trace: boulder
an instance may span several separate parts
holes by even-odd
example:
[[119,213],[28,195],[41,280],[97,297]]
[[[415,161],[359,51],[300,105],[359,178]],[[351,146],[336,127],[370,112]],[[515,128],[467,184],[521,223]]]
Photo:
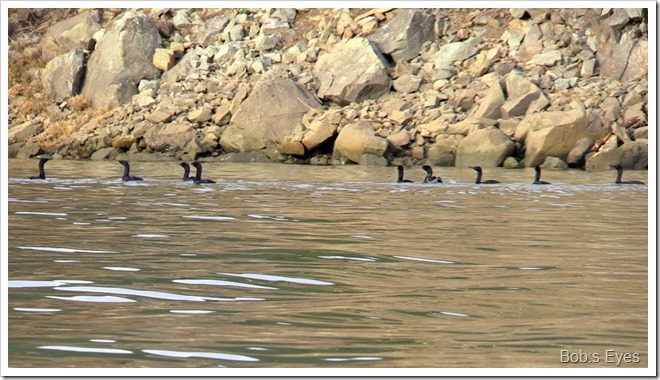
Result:
[[69,97],[79,93],[82,85],[84,70],[84,54],[82,49],[75,49],[68,53],[56,57],[48,63],[42,73],[42,79],[43,87],[49,92],[51,100],[56,103],[60,103]]
[[305,156],[305,149],[304,145],[300,142],[296,141],[289,141],[287,142],[282,142],[279,146],[279,150],[281,154],[286,155]]
[[435,140],[435,143],[429,147],[426,155],[428,163],[432,165],[439,166],[453,167],[455,164],[455,160],[456,150],[459,144],[464,138],[460,135],[438,135]]
[[619,163],[625,169],[641,170],[648,168],[648,141],[644,140],[627,142],[613,149],[600,151],[595,154],[588,157],[585,166],[586,170],[610,170],[609,164]]
[[318,97],[329,100],[341,105],[346,105],[352,102],[360,102],[367,99],[376,99],[388,92],[391,85],[391,80],[387,72],[387,64],[385,58],[366,38],[357,37],[349,39],[342,40],[333,46],[332,50],[328,53],[320,55],[313,69],[313,73],[319,82]]
[[579,167],[583,166],[584,162],[584,158],[586,154],[594,144],[593,140],[587,137],[582,138],[578,139],[573,147],[569,152],[566,159],[566,163],[571,167]]
[[323,115],[316,118],[307,126],[302,139],[302,143],[307,150],[311,150],[319,146],[332,137],[336,132],[338,126],[334,124]]
[[110,28],[97,43],[96,48],[90,56],[84,85],[81,93],[90,101],[92,108],[96,109],[115,106],[129,102],[132,96],[137,93],[137,84],[143,79],[155,79],[160,75],[160,71],[153,65],[152,61],[155,49],[161,45],[161,40],[153,20],[142,13],[128,11],[119,19],[114,21]]
[[128,149],[136,142],[136,137],[132,135],[122,135],[120,136],[116,136],[111,142],[111,146],[115,148]]
[[360,163],[364,154],[369,154],[382,157],[386,150],[388,145],[387,140],[381,137],[375,136],[374,129],[370,123],[365,121],[360,121],[356,123],[351,123],[344,126],[336,139],[333,153],[333,157],[343,157],[356,163]]
[[496,81],[480,102],[479,106],[472,111],[471,117],[479,118],[483,117],[493,119],[499,119],[501,116],[501,107],[504,105],[505,101],[504,93],[499,82]]
[[224,15],[219,15],[210,19],[206,20],[202,27],[200,29],[197,35],[197,41],[204,47],[212,45],[217,41],[220,36],[231,20],[229,16],[222,14]]
[[506,90],[508,97],[500,109],[502,118],[507,118],[525,115],[537,112],[541,110],[549,105],[549,100],[543,93],[541,89],[528,79],[518,74],[512,72],[506,76],[505,82]]
[[391,147],[394,151],[398,151],[402,150],[402,148],[410,143],[411,139],[410,133],[405,129],[401,129],[400,131],[393,133],[386,137],[386,139]]
[[594,113],[578,109],[567,111],[542,112],[530,115],[524,118],[516,128],[515,139],[519,141],[525,140],[526,153],[523,162],[524,166],[531,167],[541,164],[547,156],[559,157],[564,161],[579,139],[587,137],[595,141],[599,139],[609,132],[609,128],[604,127],[599,116]]
[[196,109],[188,113],[187,117],[189,121],[194,122],[205,122],[211,119],[212,115],[212,111],[209,109],[205,107],[201,107],[201,108]]
[[22,142],[27,140],[30,138],[39,134],[44,130],[44,126],[41,118],[36,118],[10,128],[7,135],[8,139],[8,144],[10,145],[18,142]]
[[15,156],[15,158],[28,158],[33,157],[42,153],[43,151],[38,143],[34,142],[28,142],[23,145]]
[[567,169],[568,165],[561,159],[557,157],[547,156],[541,166],[544,169]]
[[296,126],[301,120],[303,115],[312,108],[320,108],[320,104],[311,93],[291,79],[279,77],[265,77],[260,80],[246,99],[240,104],[229,125],[220,139],[220,144],[225,151],[232,152],[245,152],[261,150],[269,145],[276,145],[283,141],[284,137],[292,135]]
[[454,61],[465,60],[475,55],[478,51],[478,46],[481,42],[481,38],[477,37],[463,41],[450,43],[442,46],[436,54],[434,62],[436,69],[451,67]]
[[561,52],[557,50],[550,50],[545,52],[534,55],[527,63],[529,65],[553,66],[560,62],[562,57]]
[[638,39],[630,33],[621,33],[613,28],[606,26],[602,26],[599,30],[600,38],[598,39],[599,43],[596,58],[597,67],[600,67],[599,72],[601,77],[621,80],[628,65],[632,50],[636,44]]
[[377,46],[381,53],[391,56],[394,61],[399,62],[409,61],[419,55],[422,46],[425,42],[434,40],[434,31],[435,17],[421,10],[411,9],[398,9],[393,18],[375,32],[369,39]]
[[498,129],[493,127],[472,131],[467,137],[460,142],[456,151],[455,166],[460,167],[472,166],[477,165],[485,167],[493,167],[501,165],[505,158],[511,155],[514,150],[514,143],[509,137]]
[[49,61],[53,58],[78,48],[87,49],[90,41],[95,33],[100,30],[101,14],[100,9],[93,9],[59,22],[49,27],[43,37],[41,43],[42,57],[44,61]]
[[410,93],[414,92],[418,90],[421,84],[422,80],[419,76],[407,74],[404,74],[398,78],[393,81],[393,86],[396,91],[402,93]]
[[176,60],[173,51],[168,49],[156,48],[153,58],[153,65],[157,68],[162,71],[166,71],[173,67]]
[[173,150],[180,150],[185,148],[191,140],[195,138],[196,133],[194,128],[187,124],[170,123],[159,127],[149,129],[144,135],[143,138],[147,146],[155,151],[162,152]]
[[192,62],[199,60],[199,56],[195,52],[194,50],[190,50],[172,67],[170,69],[163,73],[161,79],[163,83],[174,83],[182,79],[186,78],[193,69]]

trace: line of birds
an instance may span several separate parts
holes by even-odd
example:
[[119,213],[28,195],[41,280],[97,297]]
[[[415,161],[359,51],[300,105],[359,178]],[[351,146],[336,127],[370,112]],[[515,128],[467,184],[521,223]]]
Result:
[[[191,164],[196,170],[195,176],[190,176],[190,164],[181,161],[180,165],[184,171],[182,181],[191,181],[196,184],[202,184],[215,183],[214,180],[202,178],[202,163],[194,160]],[[431,165],[423,165],[422,168],[426,173],[423,183],[443,183],[441,177],[433,175],[433,171]],[[615,184],[632,184],[643,185],[646,183],[639,181],[622,181],[623,167],[618,164],[610,164],[609,166],[617,170],[617,174]],[[142,181],[143,178],[130,175],[130,166],[127,160],[119,160],[118,162],[124,166],[124,172],[122,178],[123,181]],[[497,184],[501,182],[492,179],[482,180],[483,172],[481,166],[470,166],[477,174],[475,184]],[[31,179],[46,179],[44,167],[45,163],[51,159],[48,158],[41,158],[38,165],[39,169],[39,176],[28,177]],[[541,174],[541,170],[540,166],[535,166],[535,176],[533,184],[538,185],[548,185],[551,183],[540,180]],[[397,166],[398,174],[397,183],[412,183],[413,181],[404,178],[404,168],[401,164]]]
[[[617,174],[615,184],[624,184],[645,185],[644,182],[634,180],[630,181],[621,181],[622,177],[623,169],[621,165],[617,164],[610,164],[609,166],[617,170]],[[421,183],[443,183],[441,177],[433,175],[432,167],[428,165],[423,165],[422,168],[427,174]],[[479,166],[471,166],[469,167],[477,172],[476,177],[475,184],[497,184],[501,182],[499,181],[491,179],[486,180],[482,180],[483,172],[482,168]],[[534,185],[548,185],[552,183],[540,180],[541,174],[541,167],[536,165],[535,171]],[[397,183],[412,183],[413,181],[404,178],[404,167],[401,165],[397,165],[398,173]]]

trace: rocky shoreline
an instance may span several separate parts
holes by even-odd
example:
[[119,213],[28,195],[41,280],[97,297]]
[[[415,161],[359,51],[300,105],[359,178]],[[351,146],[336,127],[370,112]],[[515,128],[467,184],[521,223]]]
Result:
[[[626,169],[646,169],[648,164],[648,29],[646,9],[159,9],[93,9],[59,10],[59,18],[49,9],[10,10],[10,42],[9,157],[26,158],[47,154],[57,158],[85,159],[269,161],[323,165],[337,164],[388,165],[483,166],[608,169],[610,163],[619,163]],[[19,65],[30,58],[44,65]]]

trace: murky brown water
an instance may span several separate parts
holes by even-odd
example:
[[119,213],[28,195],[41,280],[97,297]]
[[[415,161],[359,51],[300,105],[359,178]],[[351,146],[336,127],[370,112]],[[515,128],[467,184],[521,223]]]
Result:
[[[393,184],[396,169],[354,166],[326,167],[280,165],[206,163],[203,176],[218,179],[218,184],[200,185],[180,182],[181,168],[174,162],[133,163],[133,174],[147,178],[142,183],[121,183],[121,167],[117,162],[49,161],[46,181],[24,180],[37,171],[35,160],[10,160],[8,185],[9,367],[476,367],[617,367],[613,354],[631,353],[634,363],[620,363],[619,367],[647,367],[648,187],[612,185],[615,172],[544,171],[543,178],[554,185],[531,186],[532,170],[487,169],[484,177],[500,179],[504,184],[475,186],[472,169],[436,168],[448,185]],[[589,353],[587,364],[561,364],[561,351]],[[418,181],[424,177],[420,168],[410,168],[405,177]],[[630,172],[624,178],[648,181],[646,172]]]

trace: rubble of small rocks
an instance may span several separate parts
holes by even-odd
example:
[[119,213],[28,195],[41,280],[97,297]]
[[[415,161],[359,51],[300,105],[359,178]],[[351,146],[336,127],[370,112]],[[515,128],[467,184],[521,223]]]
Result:
[[[165,157],[188,160],[204,158],[258,160],[265,156],[271,161],[314,164],[415,165],[426,163],[439,166],[572,167],[605,170],[611,162],[620,162],[625,168],[646,169],[648,157],[648,17],[645,9],[368,9],[181,9],[162,8],[145,10],[87,10],[49,26],[44,35],[21,33],[9,46],[10,51],[28,46],[40,52],[46,65],[37,77],[54,106],[45,114],[17,124],[18,106],[10,101],[9,152],[11,157],[28,157],[46,153],[68,158],[99,159]],[[74,119],[75,113],[67,104],[67,98],[81,93],[98,115],[54,146],[42,146],[40,137],[56,121]],[[10,32],[17,33],[23,13],[10,14]]]

